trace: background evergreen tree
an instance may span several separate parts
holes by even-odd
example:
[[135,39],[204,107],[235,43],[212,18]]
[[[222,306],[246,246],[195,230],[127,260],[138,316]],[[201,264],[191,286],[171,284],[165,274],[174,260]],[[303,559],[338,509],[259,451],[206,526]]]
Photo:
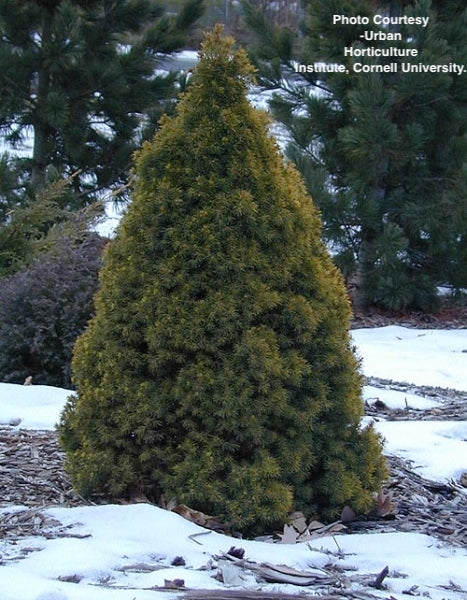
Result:
[[26,135],[33,140],[32,156],[17,156],[7,172],[7,162],[3,159],[0,183],[0,202],[13,207],[19,193],[24,198],[24,191],[31,196],[48,182],[75,174],[67,203],[71,206],[80,206],[94,199],[99,190],[118,187],[127,180],[131,155],[144,139],[153,133],[157,121],[174,99],[176,74],[156,75],[155,71],[160,61],[160,53],[172,52],[184,43],[185,33],[201,13],[202,0],[188,0],[175,18],[166,16],[161,5],[153,0],[94,0],[67,0],[18,2],[14,0],[0,0],[0,132],[7,143],[17,151],[21,151]]
[[[269,41],[280,34],[245,1],[249,22],[263,38],[256,54],[260,63],[267,53],[263,83],[277,88],[287,78],[282,97],[276,97],[272,104],[274,115],[285,124],[292,138],[288,154],[304,176],[308,189],[322,212],[326,236],[336,254],[336,261],[347,276],[353,276],[357,270],[362,281],[366,303],[375,303],[393,309],[412,307],[431,309],[437,306],[437,285],[447,284],[459,289],[466,285],[467,262],[465,234],[467,230],[466,145],[467,77],[447,73],[352,73],[352,63],[405,62],[432,64],[466,63],[467,9],[464,2],[375,2],[368,0],[304,0],[307,16],[299,51],[289,56]],[[344,46],[376,45],[359,38],[364,30],[378,28],[371,24],[374,13],[400,15],[430,16],[427,28],[414,26],[398,27],[404,41],[396,45],[418,48],[419,56],[412,58],[344,58]],[[347,64],[350,74],[310,73],[295,75],[291,58],[303,64],[322,62]],[[371,25],[334,25],[332,19],[334,14],[369,16]],[[283,66],[271,78],[270,61],[275,50],[274,60]]]
[[178,106],[176,118],[166,118],[154,141],[143,146],[135,166],[136,187],[130,207],[105,255],[94,319],[75,347],[73,377],[77,392],[64,409],[59,429],[75,488],[86,494],[99,490],[118,497],[138,489],[154,500],[162,494],[219,517],[246,531],[259,531],[283,523],[292,508],[334,517],[348,502],[358,511],[367,509],[384,472],[379,441],[372,428],[361,429],[361,381],[348,332],[350,310],[343,283],[322,242],[319,218],[294,168],[286,165],[268,134],[266,118],[252,109],[245,95],[253,72],[244,52],[234,50],[232,38],[222,38],[219,27],[206,37],[190,88]]

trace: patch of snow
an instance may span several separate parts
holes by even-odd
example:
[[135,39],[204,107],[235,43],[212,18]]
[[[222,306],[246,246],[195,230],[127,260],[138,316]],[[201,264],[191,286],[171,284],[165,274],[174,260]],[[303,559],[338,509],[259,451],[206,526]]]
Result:
[[456,389],[467,391],[467,329],[445,330],[425,330],[413,329],[400,326],[388,326],[374,329],[358,329],[351,332],[359,354],[362,359],[362,368],[365,375],[422,385]]
[[375,429],[385,438],[385,452],[391,455],[395,455],[411,461],[413,470],[423,477],[436,481],[444,481],[450,479],[457,480],[467,469],[467,421],[379,421],[375,423]]
[[387,389],[368,385],[363,387],[363,400],[370,405],[377,401],[383,402],[389,409],[400,409],[411,408],[417,410],[421,410],[434,408],[440,405],[439,401],[429,398],[422,397],[415,394]]
[[17,425],[21,428],[41,430],[48,430],[53,429],[59,418],[67,397],[72,393],[71,391],[49,386],[39,385],[23,385],[0,383],[0,425]]

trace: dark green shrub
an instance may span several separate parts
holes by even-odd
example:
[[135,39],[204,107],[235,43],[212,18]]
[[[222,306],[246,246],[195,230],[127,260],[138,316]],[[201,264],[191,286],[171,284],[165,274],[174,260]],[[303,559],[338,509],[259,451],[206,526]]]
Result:
[[253,71],[243,51],[234,51],[232,39],[223,39],[217,28],[203,44],[198,68],[174,119],[166,118],[154,141],[144,145],[136,160],[134,199],[105,255],[94,319],[75,347],[73,378],[78,393],[66,405],[59,428],[75,487],[85,494],[98,490],[118,497],[139,490],[155,501],[162,494],[231,522],[233,526],[252,532],[282,524],[292,508],[334,517],[347,502],[357,511],[366,510],[384,472],[379,441],[372,429],[361,429],[361,380],[348,333],[350,310],[343,283],[320,238],[320,220],[295,169],[286,165],[266,131],[266,119],[249,106],[245,93]]
[[71,355],[76,338],[82,333],[91,315],[104,241],[97,235],[89,234],[85,239],[78,242],[62,237],[53,250],[38,256],[29,266],[8,277],[3,278],[0,283],[0,380],[7,382],[23,383],[26,377],[33,376],[33,383],[59,386],[67,388],[71,386]]

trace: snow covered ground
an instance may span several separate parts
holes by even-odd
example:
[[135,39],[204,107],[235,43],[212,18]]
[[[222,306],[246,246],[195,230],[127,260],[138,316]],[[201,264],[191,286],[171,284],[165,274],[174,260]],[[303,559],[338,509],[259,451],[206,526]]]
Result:
[[[45,513],[77,536],[51,539],[36,537],[0,541],[0,600],[153,600],[179,597],[181,592],[156,591],[155,587],[164,586],[165,580],[183,579],[187,588],[204,589],[224,588],[225,584],[214,578],[219,566],[218,558],[233,546],[245,548],[245,557],[258,564],[266,562],[290,567],[319,576],[329,564],[372,581],[387,564],[390,573],[384,582],[388,589],[378,591],[363,585],[360,589],[386,599],[403,600],[407,592],[436,600],[465,600],[467,591],[467,549],[448,545],[435,538],[416,533],[397,532],[365,534],[342,534],[318,538],[310,543],[289,545],[232,539],[223,535],[205,530],[175,514],[147,504],[123,506],[114,505],[47,509]],[[454,388],[467,391],[467,329],[450,331],[418,330],[392,326],[375,329],[354,330],[352,334],[366,375],[420,384]],[[467,421],[379,421],[376,425],[387,440],[386,451],[414,461],[413,466],[421,475],[435,480],[458,479],[467,469]],[[32,429],[53,429],[69,391],[43,386],[21,386],[0,383],[0,424]],[[364,397],[370,401],[378,398],[391,408],[429,408],[438,403],[435,399],[366,385]],[[301,588],[289,584],[257,583],[253,574],[246,574],[241,587],[287,593],[304,592],[314,593],[313,587]],[[183,557],[185,565],[176,567],[171,564],[175,557]],[[360,585],[357,580],[350,589],[356,594]],[[12,511],[13,507],[4,505],[0,510]]]

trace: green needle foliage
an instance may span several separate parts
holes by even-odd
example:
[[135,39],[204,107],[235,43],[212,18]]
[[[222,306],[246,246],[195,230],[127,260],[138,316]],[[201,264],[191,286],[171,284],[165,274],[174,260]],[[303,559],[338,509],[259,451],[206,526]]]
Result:
[[[399,311],[409,309],[435,310],[439,305],[438,286],[449,285],[460,295],[467,284],[467,135],[467,77],[454,72],[403,72],[403,65],[467,65],[467,7],[465,0],[435,1],[426,0],[386,1],[364,0],[302,0],[306,16],[301,35],[290,51],[276,41],[291,33],[272,26],[250,1],[243,0],[247,22],[257,34],[259,42],[254,52],[265,86],[275,89],[282,85],[282,93],[274,96],[271,107],[274,116],[286,126],[291,140],[287,153],[301,173],[314,200],[322,213],[325,235],[333,247],[335,262],[348,277],[356,279],[362,293],[360,302]],[[360,51],[377,46],[384,50],[393,47],[418,51],[416,57],[352,57],[344,55],[344,47]],[[391,29],[380,28],[372,23],[373,14],[429,18],[428,26],[405,25]],[[349,73],[296,73],[291,59],[312,67],[315,63],[344,64]],[[401,33],[402,41],[365,41],[361,35],[366,31]],[[370,25],[333,24],[335,14],[369,18]],[[397,72],[353,72],[353,65],[362,63],[366,69],[391,64],[399,66]]]
[[[143,139],[151,138],[161,114],[171,109],[176,91],[176,73],[156,74],[162,56],[183,47],[194,22],[202,13],[202,0],[188,0],[179,7],[177,16],[169,16],[161,3],[156,0],[34,0],[27,1],[0,0],[0,135],[15,155],[0,158],[0,209],[15,207],[17,202],[30,199],[49,183],[74,175],[65,206],[74,210],[90,203],[101,195],[102,190],[118,189],[127,178],[132,155]],[[23,145],[32,142],[31,152]]]
[[98,491],[115,496],[129,495],[137,489],[155,501],[163,494],[218,517],[251,534],[282,523],[293,508],[334,517],[349,502],[357,512],[367,509],[385,471],[378,437],[371,428],[362,429],[361,379],[348,334],[350,311],[343,283],[321,240],[320,219],[294,167],[286,165],[267,131],[267,119],[251,107],[245,95],[253,70],[244,53],[216,27],[201,46],[199,66],[174,118],[166,118],[153,142],[145,144],[136,159],[134,199],[105,255],[94,320],[75,345],[74,380],[77,391],[64,409],[59,429],[75,488],[86,494]]

